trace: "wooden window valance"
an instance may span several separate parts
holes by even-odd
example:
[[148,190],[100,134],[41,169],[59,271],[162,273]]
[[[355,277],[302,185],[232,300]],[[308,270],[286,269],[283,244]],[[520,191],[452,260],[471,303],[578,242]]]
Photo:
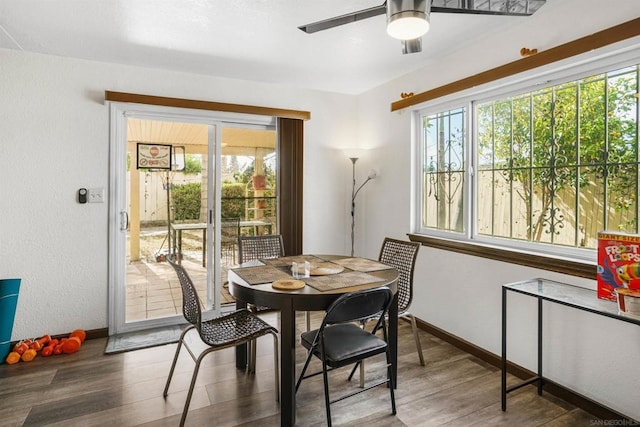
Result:
[[632,20],[541,52],[448,84],[391,103],[391,111],[395,111],[467,89],[494,81],[574,56],[640,35],[640,17]]
[[249,114],[278,117],[291,119],[310,120],[310,112],[306,111],[283,109],[268,107],[246,105],[187,99],[155,96],[109,91],[105,91],[105,101],[133,103],[193,109],[213,111],[217,111]]

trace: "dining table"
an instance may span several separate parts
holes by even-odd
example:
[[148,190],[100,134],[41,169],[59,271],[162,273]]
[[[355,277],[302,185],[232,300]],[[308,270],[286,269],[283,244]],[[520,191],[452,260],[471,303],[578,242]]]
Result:
[[[387,287],[395,294],[388,312],[388,338],[391,356],[391,372],[393,383],[397,388],[397,349],[398,327],[397,281],[399,274],[395,268],[374,260],[364,258],[339,255],[297,255],[271,259],[256,260],[228,270],[228,290],[235,299],[237,308],[245,308],[249,303],[257,306],[266,307],[280,311],[279,341],[280,345],[280,409],[282,426],[294,426],[296,421],[296,362],[295,351],[297,342],[296,323],[296,311],[324,311],[340,296],[346,293],[382,286]],[[247,369],[247,345],[236,346],[236,365],[238,369]],[[283,285],[297,280],[304,282],[304,286],[299,289],[282,289]],[[292,271],[293,262],[299,266],[299,277],[294,277]],[[305,261],[309,267],[309,275],[305,277]]]

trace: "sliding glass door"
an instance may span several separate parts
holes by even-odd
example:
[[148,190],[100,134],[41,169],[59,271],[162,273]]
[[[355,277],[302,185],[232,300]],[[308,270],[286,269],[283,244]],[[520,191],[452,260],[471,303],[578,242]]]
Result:
[[196,111],[185,114],[184,110],[125,104],[113,104],[111,125],[110,240],[110,310],[109,329],[112,334],[182,323],[182,299],[180,286],[174,271],[166,261],[169,256],[184,266],[195,284],[205,308],[216,315],[235,306],[225,284],[227,272],[237,261],[237,238],[239,234],[277,233],[277,166],[275,129],[270,124],[272,118],[243,118],[216,117],[210,113]]

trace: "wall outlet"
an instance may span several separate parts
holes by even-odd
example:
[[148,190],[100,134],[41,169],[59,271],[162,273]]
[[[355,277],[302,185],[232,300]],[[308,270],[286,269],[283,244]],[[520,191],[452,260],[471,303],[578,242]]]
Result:
[[104,188],[90,188],[88,191],[88,202],[91,203],[104,203],[105,199],[105,193]]

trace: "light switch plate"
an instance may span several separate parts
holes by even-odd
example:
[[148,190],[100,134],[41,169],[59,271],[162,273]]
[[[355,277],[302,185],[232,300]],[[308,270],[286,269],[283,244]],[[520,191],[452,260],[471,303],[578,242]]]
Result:
[[91,203],[104,203],[105,199],[105,193],[104,188],[90,188],[88,191],[88,202]]

